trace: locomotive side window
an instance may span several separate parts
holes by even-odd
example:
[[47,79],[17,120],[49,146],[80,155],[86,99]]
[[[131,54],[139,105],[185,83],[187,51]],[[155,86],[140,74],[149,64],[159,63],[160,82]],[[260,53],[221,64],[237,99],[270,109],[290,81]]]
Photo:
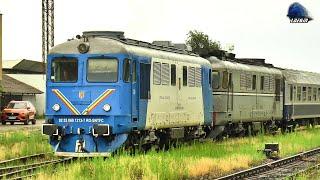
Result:
[[220,80],[220,76],[218,71],[212,71],[212,84],[214,89],[218,89],[219,88]]
[[318,101],[320,101],[320,88],[318,88]]
[[73,58],[57,58],[52,61],[51,74],[51,81],[54,82],[76,82],[78,79],[78,63],[77,59]]
[[[281,79],[275,79],[275,89],[276,97],[276,101],[280,101],[281,87]],[[272,76],[271,79],[273,79]]]
[[210,68],[209,73],[209,78],[208,76],[209,80],[209,85],[212,89],[212,70]]
[[228,88],[228,84],[229,78],[228,80],[229,76],[227,71],[224,71],[223,73],[222,86],[224,89]]
[[256,90],[256,75],[253,75],[252,78],[252,90]]
[[187,66],[183,66],[183,86],[187,86]]
[[132,64],[132,82],[136,82],[136,75],[137,77],[136,72],[136,61],[133,61]]
[[260,83],[260,90],[264,90],[264,76],[261,76]]
[[293,85],[293,99],[295,102],[296,98],[296,87],[297,86]]
[[150,64],[148,64],[140,63],[140,99],[151,99],[150,88]]
[[174,86],[176,85],[176,65],[172,64],[171,65],[171,85]]
[[240,75],[240,89],[242,90],[246,90],[246,81],[247,83],[246,78],[246,74],[242,73]]
[[123,68],[123,81],[126,82],[130,82],[130,61],[129,59],[125,59],[124,61]]
[[87,72],[87,81],[90,82],[117,82],[118,78],[118,60],[116,59],[88,59]]

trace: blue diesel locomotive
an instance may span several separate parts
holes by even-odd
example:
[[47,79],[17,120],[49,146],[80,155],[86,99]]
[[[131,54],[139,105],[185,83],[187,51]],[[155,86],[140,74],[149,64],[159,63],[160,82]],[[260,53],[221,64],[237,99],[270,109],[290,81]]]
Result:
[[152,145],[156,145],[160,148],[167,148],[169,144],[179,140],[201,138],[212,132],[212,123],[213,106],[211,82],[211,64],[207,60],[189,52],[171,47],[162,46],[125,38],[123,32],[91,31],[52,48],[48,56],[46,93],[46,122],[43,126],[43,134],[49,135],[51,144],[57,156],[108,156],[120,147],[150,149]]

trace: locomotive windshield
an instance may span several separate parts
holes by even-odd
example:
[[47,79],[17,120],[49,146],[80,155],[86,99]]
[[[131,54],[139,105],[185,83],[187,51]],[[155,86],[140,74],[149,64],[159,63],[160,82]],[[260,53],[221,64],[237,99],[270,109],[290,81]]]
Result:
[[88,59],[87,77],[87,81],[90,82],[117,82],[118,78],[118,60],[116,59]]
[[78,63],[77,59],[73,58],[58,58],[52,61],[51,75],[51,78],[52,82],[76,82],[78,79]]

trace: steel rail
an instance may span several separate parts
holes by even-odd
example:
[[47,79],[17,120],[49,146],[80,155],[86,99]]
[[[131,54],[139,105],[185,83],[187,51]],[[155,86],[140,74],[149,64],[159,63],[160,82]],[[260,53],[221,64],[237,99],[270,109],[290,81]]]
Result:
[[27,161],[29,159],[38,158],[42,158],[46,156],[48,154],[52,154],[50,153],[38,153],[40,154],[36,154],[25,156],[20,157],[7,160],[1,161],[0,162],[0,166],[4,166],[6,164],[11,163],[17,161]]
[[217,178],[217,180],[232,180],[243,179],[251,176],[255,176],[261,173],[263,173],[267,171],[272,170],[276,168],[279,168],[283,166],[303,159],[303,158],[310,157],[315,155],[320,154],[320,148],[316,148],[316,149],[311,150],[294,155],[286,158],[282,159],[269,163],[261,165],[245,170],[238,172],[225,176]]
[[[0,174],[0,179],[4,179],[11,178],[21,179],[25,177],[30,177],[36,175],[34,174],[33,174],[35,170],[39,169],[48,165],[52,165],[57,164],[71,162],[72,159],[74,159],[73,157],[69,157],[67,158],[60,159],[56,160],[52,160],[38,163],[28,164],[30,165],[17,166],[11,169],[17,168],[18,170],[2,174]],[[18,177],[20,176],[18,175],[24,175],[22,176]],[[24,169],[19,169],[22,168]]]

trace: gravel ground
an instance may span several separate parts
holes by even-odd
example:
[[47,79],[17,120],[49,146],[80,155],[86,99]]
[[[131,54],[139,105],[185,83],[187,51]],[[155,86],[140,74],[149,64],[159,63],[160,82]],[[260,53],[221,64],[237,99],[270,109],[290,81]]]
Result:
[[3,132],[11,131],[24,130],[24,129],[33,131],[34,130],[41,130],[41,125],[43,124],[44,120],[45,119],[38,119],[37,118],[35,126],[34,124],[33,126],[30,121],[29,125],[25,125],[22,123],[15,123],[14,125],[10,125],[10,123],[8,123],[5,125],[0,124],[0,133]]

